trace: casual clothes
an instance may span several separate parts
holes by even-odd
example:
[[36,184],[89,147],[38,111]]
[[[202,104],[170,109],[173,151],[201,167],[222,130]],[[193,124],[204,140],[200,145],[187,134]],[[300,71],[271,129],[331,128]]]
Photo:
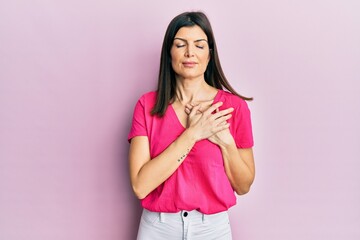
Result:
[[142,215],[139,229],[137,237],[137,240],[232,240],[232,234],[227,211],[215,214],[206,215],[195,210],[191,211],[181,211],[177,213],[166,213],[152,212],[144,209]]
[[[189,211],[196,210],[204,214],[212,214],[222,212],[227,210],[236,203],[236,198],[232,187],[225,172],[222,154],[220,148],[216,145],[207,140],[201,140],[195,144],[183,162],[179,167],[168,179],[149,194],[141,201],[143,207],[148,210],[154,212],[176,213],[184,210]],[[181,124],[171,104],[169,105],[164,116],[160,117],[153,115],[150,113],[155,104],[157,92],[150,92],[142,96],[136,104],[134,112],[132,126],[128,137],[129,141],[136,136],[147,136],[149,140],[151,158],[154,158],[162,152],[186,130]],[[220,110],[233,107],[234,109],[232,118],[227,121],[230,123],[230,131],[235,140],[236,144],[238,148],[249,148],[253,146],[252,130],[250,116],[250,112],[246,102],[242,99],[226,91],[219,90],[214,100],[214,103],[221,101],[223,104],[220,108]]]

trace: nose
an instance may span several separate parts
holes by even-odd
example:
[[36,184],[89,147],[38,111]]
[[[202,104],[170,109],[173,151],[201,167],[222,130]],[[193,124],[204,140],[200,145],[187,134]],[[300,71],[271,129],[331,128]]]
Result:
[[186,48],[185,55],[186,57],[190,57],[194,56],[194,51],[193,46],[189,44]]

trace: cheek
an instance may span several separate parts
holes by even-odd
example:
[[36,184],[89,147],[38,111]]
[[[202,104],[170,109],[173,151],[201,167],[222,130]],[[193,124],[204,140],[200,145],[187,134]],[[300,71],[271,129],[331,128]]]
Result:
[[171,62],[174,63],[177,61],[177,54],[172,51],[170,52]]
[[201,62],[206,65],[209,63],[210,59],[210,55],[209,54],[205,54],[201,56]]
[[172,64],[173,69],[177,67],[177,62],[176,58],[172,57],[171,56],[171,61],[170,59],[171,62],[171,66]]
[[176,73],[178,68],[179,68],[179,63],[178,65],[179,61],[177,57],[176,59],[176,56],[171,55],[171,59],[170,60],[172,68]]
[[181,50],[182,51],[180,48],[172,47],[170,51],[170,55],[173,59],[177,59],[181,54]]

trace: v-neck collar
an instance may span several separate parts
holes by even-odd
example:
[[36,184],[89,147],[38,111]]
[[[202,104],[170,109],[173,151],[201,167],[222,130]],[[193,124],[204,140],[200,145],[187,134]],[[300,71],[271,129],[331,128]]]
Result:
[[[170,112],[175,124],[183,130],[187,129],[185,128],[187,127],[183,126],[180,120],[177,115],[175,110],[172,105],[173,104],[169,104],[168,109],[169,107]],[[223,91],[224,90],[219,89],[218,90],[214,98],[213,103],[216,103],[220,97]]]

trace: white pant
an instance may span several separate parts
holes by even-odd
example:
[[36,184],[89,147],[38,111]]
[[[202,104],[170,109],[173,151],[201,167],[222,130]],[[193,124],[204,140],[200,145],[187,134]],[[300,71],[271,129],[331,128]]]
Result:
[[142,215],[138,233],[137,240],[230,240],[232,239],[230,223],[227,211],[214,214],[203,214],[195,210],[191,211],[183,211],[176,213],[166,213],[152,212],[144,209]]

